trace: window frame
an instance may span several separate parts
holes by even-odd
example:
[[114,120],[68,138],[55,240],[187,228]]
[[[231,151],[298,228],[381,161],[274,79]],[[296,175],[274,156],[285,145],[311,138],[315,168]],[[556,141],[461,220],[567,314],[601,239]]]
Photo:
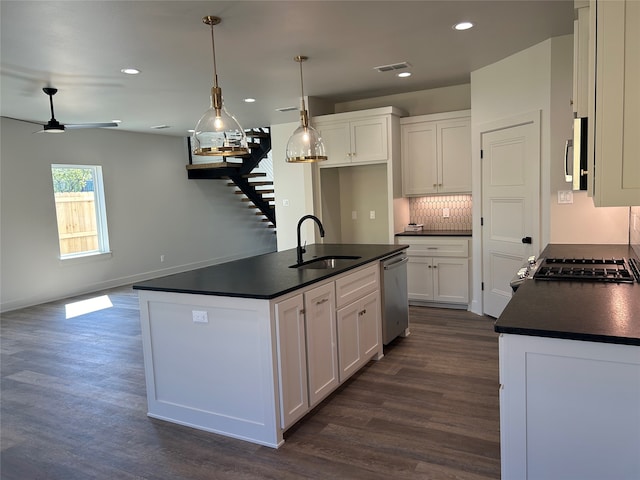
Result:
[[[67,254],[62,254],[60,247],[60,232],[57,226],[57,210],[56,213],[56,225],[59,255],[58,256],[59,260],[64,261],[83,258],[107,255],[111,255],[109,240],[106,206],[102,168],[102,165],[68,164],[51,164],[52,184],[53,182],[53,169],[88,169],[92,171],[93,183],[94,205],[94,210],[96,225],[98,248],[95,250],[79,252]],[[56,191],[54,185],[54,205]]]

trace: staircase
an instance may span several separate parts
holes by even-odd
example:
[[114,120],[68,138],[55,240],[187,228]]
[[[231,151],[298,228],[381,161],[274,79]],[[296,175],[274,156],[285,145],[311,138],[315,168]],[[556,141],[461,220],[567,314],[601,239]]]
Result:
[[186,166],[189,179],[219,179],[228,180],[228,185],[236,189],[235,193],[241,196],[241,201],[250,203],[248,208],[256,210],[255,215],[263,217],[262,222],[267,223],[269,228],[276,228],[274,191],[273,186],[273,181],[266,179],[267,173],[254,171],[261,161],[267,157],[271,149],[271,140],[269,128],[257,128],[246,131],[249,149],[249,154],[242,157],[231,157],[222,162],[206,163],[194,163],[191,154],[191,147],[190,138],[188,139],[189,157],[190,163]]

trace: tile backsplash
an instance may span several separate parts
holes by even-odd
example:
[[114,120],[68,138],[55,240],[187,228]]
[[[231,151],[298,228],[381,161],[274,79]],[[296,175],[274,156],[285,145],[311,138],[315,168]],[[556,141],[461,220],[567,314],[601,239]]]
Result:
[[[472,195],[447,195],[441,196],[414,197],[409,199],[410,222],[419,224],[423,224],[425,230],[472,230]],[[449,218],[443,216],[448,208]]]

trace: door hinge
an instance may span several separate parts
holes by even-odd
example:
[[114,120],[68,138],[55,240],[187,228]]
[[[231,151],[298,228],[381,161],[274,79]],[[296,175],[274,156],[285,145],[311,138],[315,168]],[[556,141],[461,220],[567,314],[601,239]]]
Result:
[[483,226],[484,224],[484,220],[482,216],[480,219],[480,225]]
[[484,291],[484,282],[481,282],[481,290]]
[[480,154],[480,158],[483,159],[483,151],[481,148]]

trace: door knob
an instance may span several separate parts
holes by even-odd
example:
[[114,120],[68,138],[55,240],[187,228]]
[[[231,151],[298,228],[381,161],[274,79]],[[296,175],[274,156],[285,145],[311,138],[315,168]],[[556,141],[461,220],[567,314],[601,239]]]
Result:
[[523,237],[521,241],[522,241],[523,244],[532,244],[532,237],[526,236],[528,237]]

